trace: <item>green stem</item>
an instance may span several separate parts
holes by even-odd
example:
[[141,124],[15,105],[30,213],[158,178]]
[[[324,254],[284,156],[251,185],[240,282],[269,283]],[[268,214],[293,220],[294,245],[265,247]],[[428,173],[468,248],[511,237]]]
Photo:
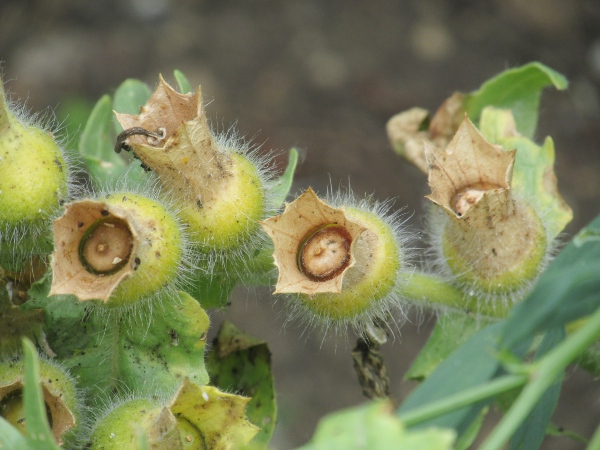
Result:
[[600,336],[600,308],[589,319],[585,325],[574,333],[535,364],[536,369],[531,375],[530,380],[510,409],[489,436],[479,450],[492,450],[501,449],[504,444],[514,433],[534,407],[544,393],[557,379],[564,369]]
[[466,390],[443,399],[412,410],[402,414],[400,417],[405,426],[409,427],[478,402],[523,385],[527,382],[528,377],[525,373],[518,375],[506,375],[495,379],[485,384]]
[[600,426],[598,426],[587,447],[587,450],[600,450]]
[[478,296],[472,296],[466,295],[458,289],[440,278],[433,275],[417,272],[406,277],[405,282],[400,293],[405,297],[418,304],[438,305],[469,312],[475,312],[482,315],[493,318],[506,318],[509,308],[503,305],[493,305],[481,301]]

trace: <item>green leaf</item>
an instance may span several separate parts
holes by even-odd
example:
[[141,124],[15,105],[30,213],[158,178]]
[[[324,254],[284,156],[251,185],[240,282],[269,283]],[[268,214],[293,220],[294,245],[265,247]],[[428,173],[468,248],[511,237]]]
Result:
[[47,418],[46,406],[44,402],[40,382],[40,372],[37,352],[32,342],[24,337],[23,344],[25,363],[25,381],[23,391],[24,410],[27,433],[26,437],[0,416],[0,448],[31,450],[60,450],[53,437]]
[[22,337],[26,337],[33,340],[41,333],[44,320],[43,311],[40,309],[25,311],[13,305],[5,288],[3,285],[0,289],[0,355],[5,355],[14,353],[22,348]]
[[241,282],[247,286],[256,286],[260,285],[265,286],[272,286],[276,284],[277,278],[277,273],[273,257],[273,246],[270,244],[260,249],[257,254],[247,261],[245,269],[239,272]]
[[442,362],[474,333],[488,322],[484,319],[478,319],[464,314],[454,313],[448,313],[448,314],[440,316],[426,344],[421,350],[404,377],[406,379],[421,381],[427,378],[438,366]]
[[[13,449],[32,450],[37,449],[30,442],[28,438],[10,424],[10,423],[0,416],[0,449]],[[58,449],[58,447],[51,447],[50,445],[49,450]]]
[[472,122],[478,121],[481,113],[486,106],[494,106],[500,108],[512,110],[517,126],[517,130],[523,135],[530,138],[534,135],[537,124],[539,104],[542,89],[549,86],[553,86],[561,91],[568,87],[568,82],[564,76],[557,72],[538,62],[532,62],[517,68],[507,70],[487,81],[476,91],[465,96],[465,109]]
[[155,392],[157,388],[167,391],[176,389],[183,377],[187,377],[195,383],[204,384],[208,382],[208,375],[204,363],[204,352],[209,321],[208,317],[197,301],[182,291],[177,296],[157,298],[150,314],[148,304],[134,313],[120,313],[113,311],[110,315],[100,306],[95,306],[87,302],[78,302],[73,296],[55,296],[47,298],[50,283],[47,278],[35,284],[30,291],[30,307],[42,307],[46,313],[47,343],[58,353],[58,358],[81,383],[82,387],[99,392],[109,392],[113,389],[138,392]]
[[334,413],[321,420],[311,442],[297,450],[356,450],[360,449],[379,450],[405,449],[418,450],[450,450],[455,439],[455,434],[453,430],[433,428],[422,430],[408,431],[404,429],[401,420],[394,416],[392,407],[387,401],[377,401],[358,407]]
[[[146,84],[136,79],[127,79],[116,90],[113,101],[113,110],[120,113],[135,114],[140,114],[140,107],[145,104],[151,95],[151,90]],[[115,131],[117,135],[123,131],[123,129],[117,120],[113,120]]]
[[115,180],[125,172],[127,168],[127,164],[119,155],[114,152],[114,140],[111,131],[112,114],[111,101],[109,96],[105,95],[96,103],[80,137],[79,148],[79,152],[82,157],[88,171],[97,187],[110,184],[110,182]]
[[232,323],[225,321],[213,343],[213,347],[207,357],[207,366],[212,385],[227,392],[235,392],[251,398],[246,410],[246,414],[251,422],[261,429],[252,442],[254,448],[265,448],[270,440],[274,430],[277,411],[274,386],[271,370],[271,354],[266,343],[250,336],[237,328]]
[[529,139],[514,132],[515,123],[511,111],[492,108],[485,108],[481,114],[480,131],[490,142],[501,145],[506,149],[517,149],[512,180],[512,188],[521,195],[535,202],[538,207],[544,214],[544,222],[551,238],[556,237],[572,219],[572,211],[559,194],[554,169],[555,154],[553,140],[548,136],[541,147]]
[[23,339],[23,346],[25,362],[25,385],[23,389],[24,408],[25,412],[27,433],[31,440],[46,444],[54,441],[48,421],[40,383],[40,372],[37,352],[32,342],[27,339]]
[[509,346],[549,329],[564,326],[568,323],[590,314],[600,307],[600,241],[600,215],[580,231],[552,262],[540,277],[535,287],[526,300],[514,307],[511,311],[505,325],[503,342]]
[[[550,425],[550,420],[557,405],[561,389],[562,375],[545,393],[526,419],[521,425],[511,439],[509,450],[535,450],[539,449]],[[565,336],[564,328],[560,328],[547,333],[539,348],[537,349],[535,359],[538,360],[563,340]]]
[[193,274],[192,279],[194,280],[193,284],[188,290],[190,295],[196,299],[204,309],[221,308],[228,306],[229,296],[238,281],[235,271],[219,270],[215,270],[208,276],[199,269]]
[[485,419],[490,408],[483,408],[480,412],[476,419],[472,422],[462,435],[460,435],[455,445],[454,450],[468,450],[471,446],[479,434],[483,425]]
[[289,153],[288,162],[287,166],[283,174],[275,181],[273,189],[273,203],[279,208],[284,202],[291,188],[295,171],[298,161],[298,151],[294,148],[292,148]]
[[191,92],[191,87],[189,82],[185,75],[179,70],[175,69],[177,70],[174,70],[174,76],[178,84],[179,89],[180,93],[185,94]]
[[[494,354],[498,338],[502,329],[503,322],[499,322],[480,330],[439,365],[420,386],[414,389],[397,411],[400,416],[410,410],[444,398],[468,388],[476,386],[489,380],[498,372],[499,362]],[[489,402],[488,401],[458,410],[418,425],[419,427],[426,426],[433,426],[453,428],[460,434],[464,433],[472,422]]]

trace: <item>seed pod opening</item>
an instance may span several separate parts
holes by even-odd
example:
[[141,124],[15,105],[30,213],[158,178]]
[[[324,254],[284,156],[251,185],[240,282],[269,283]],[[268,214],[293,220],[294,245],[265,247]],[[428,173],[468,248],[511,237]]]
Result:
[[401,231],[396,215],[386,215],[386,208],[364,202],[357,202],[350,197],[333,199],[325,203],[310,188],[293,202],[287,205],[283,214],[263,221],[262,226],[274,243],[274,260],[279,272],[274,294],[289,294],[293,314],[306,315],[309,322],[313,321],[339,328],[349,323],[361,332],[369,322],[387,315],[392,307],[399,306],[398,287],[401,282],[401,274],[407,267],[408,256],[402,245],[406,238]]
[[189,226],[191,238],[196,248],[203,253],[212,253],[223,259],[230,259],[248,253],[261,244],[258,221],[264,217],[269,204],[268,183],[270,178],[265,161],[250,152],[247,144],[243,144],[240,140],[214,136],[207,121],[200,87],[195,93],[179,94],[161,78],[159,86],[138,115],[116,114],[118,120],[125,130],[149,130],[153,135],[130,133],[122,143],[125,148],[131,148],[143,163],[156,174],[161,184],[172,192],[177,201],[183,221]]
[[[74,381],[63,368],[45,359],[40,359],[40,382],[48,420],[53,436],[60,446],[66,438],[77,425],[80,420],[80,408]],[[27,433],[27,424],[24,416],[23,391],[25,375],[23,359],[14,359],[8,361],[0,362],[0,415],[25,434]]]
[[444,214],[434,216],[431,222],[437,222],[434,232],[443,265],[455,278],[457,282],[470,292],[474,290],[485,298],[508,298],[525,290],[537,276],[545,263],[548,248],[546,231],[534,207],[514,193],[511,187],[515,150],[505,150],[486,141],[471,122],[467,117],[446,149],[441,151],[431,145],[425,144],[429,173],[429,183],[432,192],[428,197]]
[[167,287],[176,288],[186,264],[186,240],[174,215],[161,203],[132,192],[112,193],[102,199],[87,199],[67,204],[65,214],[54,222],[55,251],[52,256],[53,280],[50,295],[63,294],[73,294],[80,300],[99,300],[108,306],[123,306],[135,303],[157,294]]

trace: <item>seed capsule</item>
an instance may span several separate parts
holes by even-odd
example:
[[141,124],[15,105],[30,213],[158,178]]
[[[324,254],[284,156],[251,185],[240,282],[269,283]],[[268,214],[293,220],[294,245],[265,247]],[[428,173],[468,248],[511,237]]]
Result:
[[61,206],[67,199],[69,187],[69,170],[61,148],[51,133],[39,126],[15,115],[7,104],[1,78],[0,81],[0,266],[10,270],[22,270],[24,262],[29,262],[33,256],[47,255],[51,252],[52,246],[48,231],[52,218],[59,213]]
[[56,249],[52,256],[53,281],[50,295],[63,294],[73,294],[81,300],[101,300],[106,306],[121,306],[135,303],[159,293],[167,286],[176,288],[182,267],[186,264],[186,240],[174,215],[161,203],[131,192],[112,193],[101,200],[87,199],[68,204],[64,215],[55,221],[54,234]]
[[374,207],[366,202],[356,202],[350,198],[337,200],[339,207],[331,206],[317,197],[310,188],[293,202],[287,205],[283,214],[263,221],[261,225],[274,242],[274,260],[279,272],[275,294],[290,294],[292,306],[298,313],[307,313],[309,322],[313,318],[325,324],[332,323],[336,326],[351,324],[362,332],[368,323],[377,318],[383,318],[393,306],[399,306],[397,291],[402,272],[407,268],[407,256],[401,244],[405,239],[400,231],[396,216],[388,217],[382,208]]
[[436,223],[434,232],[443,265],[468,292],[475,291],[484,298],[507,298],[526,289],[540,272],[546,260],[548,244],[546,231],[536,210],[525,200],[514,195],[511,184],[515,150],[506,150],[488,143],[470,121],[466,118],[447,148],[443,152],[428,144],[425,145],[429,174],[429,182],[432,192],[428,197],[443,213],[430,221]]
[[259,232],[258,221],[264,217],[269,204],[268,184],[269,178],[264,162],[252,155],[240,141],[214,136],[208,124],[200,88],[195,93],[179,94],[161,78],[159,86],[146,104],[142,107],[140,115],[117,114],[117,118],[127,134],[131,130],[145,130],[139,133],[131,133],[122,139],[122,144],[132,149],[143,164],[155,173],[163,186],[171,191],[176,199],[183,221],[189,226],[191,238],[196,249],[203,253],[208,253],[222,260],[238,259],[250,253],[262,243]]
[[[42,358],[39,360],[40,372],[40,380],[47,416],[54,438],[59,445],[72,434],[72,430],[77,426],[80,419],[80,408],[74,381],[68,373],[61,366]],[[6,419],[25,434],[27,434],[27,424],[24,417],[23,390],[25,382],[25,370],[22,358],[6,361],[0,362],[0,416]]]

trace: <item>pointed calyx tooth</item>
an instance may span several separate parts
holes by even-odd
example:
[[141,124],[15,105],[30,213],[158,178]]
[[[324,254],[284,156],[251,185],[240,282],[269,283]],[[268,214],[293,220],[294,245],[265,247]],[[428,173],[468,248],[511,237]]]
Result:
[[510,194],[510,186],[516,150],[504,151],[500,146],[490,145],[466,116],[463,122],[450,143],[445,150],[440,150],[429,144],[425,144],[425,152],[428,168],[428,181],[432,192],[427,198],[441,207],[453,217],[466,217],[473,206],[480,202],[483,197],[487,195],[497,197],[497,201],[492,202],[502,216],[512,212],[512,204]]
[[182,94],[175,91],[161,76],[159,85],[146,104],[142,107],[139,115],[115,113],[118,120],[125,132],[131,129],[139,128],[154,134],[141,133],[128,136],[125,144],[132,149],[146,167],[155,172],[165,187],[172,189],[178,197],[194,199],[201,198],[204,205],[208,204],[219,195],[231,176],[232,161],[230,155],[219,150],[209,127],[202,99],[201,87],[194,93]]
[[275,293],[302,293],[312,295],[320,293],[341,293],[343,278],[347,270],[356,263],[353,255],[354,243],[366,228],[348,218],[342,209],[334,208],[319,199],[313,190],[310,188],[293,202],[286,205],[284,213],[261,222],[263,228],[274,242],[274,261],[280,272]]

